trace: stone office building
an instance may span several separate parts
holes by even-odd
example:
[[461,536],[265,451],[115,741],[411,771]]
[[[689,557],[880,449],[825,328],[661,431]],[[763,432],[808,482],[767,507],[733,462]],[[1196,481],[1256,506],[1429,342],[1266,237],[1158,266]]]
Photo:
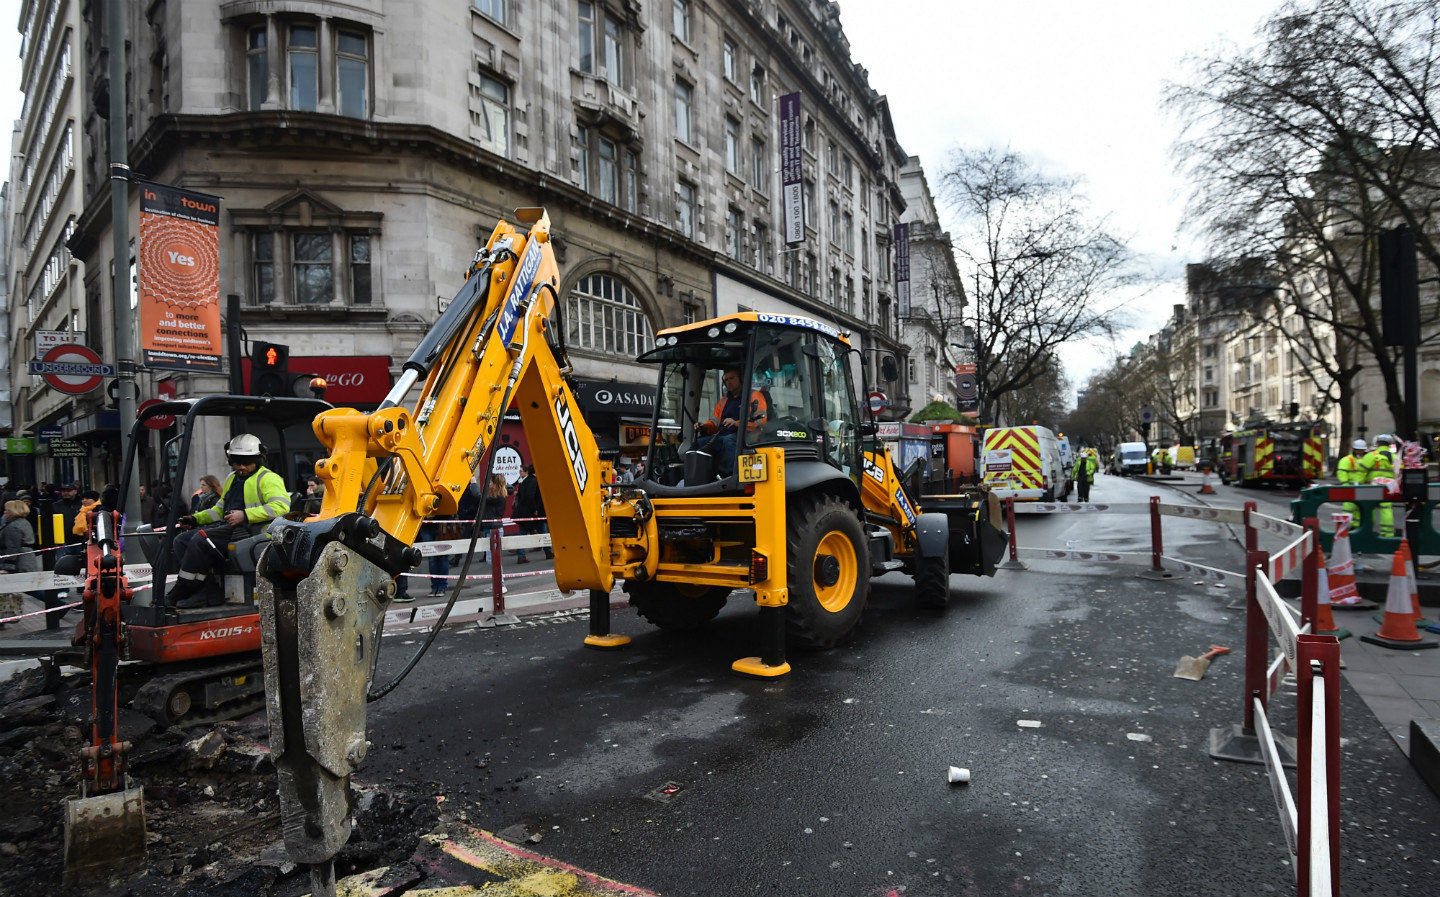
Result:
[[[220,196],[220,294],[239,294],[247,337],[290,346],[292,371],[314,370],[350,385],[328,398],[363,407],[382,398],[399,366],[460,285],[462,273],[499,218],[522,206],[545,206],[551,215],[572,353],[591,425],[633,451],[647,439],[648,409],[612,400],[650,388],[654,372],[631,362],[660,328],[744,308],[808,313],[852,332],[873,363],[889,352],[906,368],[894,306],[892,233],[904,205],[897,180],[906,156],[895,138],[886,103],[851,57],[835,3],[800,0],[420,0],[411,1],[231,0],[208,4],[154,0],[127,5],[130,165],[140,177]],[[72,326],[113,358],[106,66],[110,41],[103,3],[79,4],[74,47],[73,175],[85,198],[68,244],[83,284],[67,293]],[[802,94],[805,241],[793,247],[781,242],[778,96]],[[27,376],[20,378],[17,421],[30,428],[103,413],[103,393],[56,401]],[[140,374],[141,398],[226,391],[224,375],[149,371]],[[11,295],[28,296],[38,255],[20,252]],[[36,28],[49,8],[65,0],[28,0]],[[98,453],[111,433],[87,433]],[[205,439],[216,459],[225,433]]]

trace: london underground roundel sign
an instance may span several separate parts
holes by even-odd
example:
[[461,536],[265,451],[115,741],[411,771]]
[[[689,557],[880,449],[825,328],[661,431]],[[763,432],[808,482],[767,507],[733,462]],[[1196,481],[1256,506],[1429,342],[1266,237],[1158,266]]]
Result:
[[[98,388],[104,379],[99,372],[90,369],[103,365],[100,356],[88,347],[76,344],[62,344],[49,349],[41,360],[52,371],[42,374],[46,383],[56,389],[69,394],[83,394]],[[73,369],[73,373],[65,370]]]

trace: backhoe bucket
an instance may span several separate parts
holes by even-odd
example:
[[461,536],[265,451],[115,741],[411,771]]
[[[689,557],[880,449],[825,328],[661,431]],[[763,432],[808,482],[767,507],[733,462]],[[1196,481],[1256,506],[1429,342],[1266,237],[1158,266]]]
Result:
[[950,571],[954,574],[993,576],[1007,546],[1008,536],[1003,527],[1004,518],[998,499],[988,492],[948,496],[923,496],[923,509],[928,512],[944,512],[949,518]]
[[71,886],[102,884],[112,879],[132,875],[141,870],[147,861],[146,834],[143,788],[136,786],[106,794],[66,799],[65,808],[64,842],[65,852],[64,885]]

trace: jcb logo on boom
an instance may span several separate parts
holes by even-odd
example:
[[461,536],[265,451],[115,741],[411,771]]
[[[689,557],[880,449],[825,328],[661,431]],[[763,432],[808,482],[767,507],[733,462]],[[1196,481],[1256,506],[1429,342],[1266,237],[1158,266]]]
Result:
[[563,394],[556,398],[555,407],[566,449],[570,459],[579,492],[584,492],[588,482],[588,473],[571,412]]

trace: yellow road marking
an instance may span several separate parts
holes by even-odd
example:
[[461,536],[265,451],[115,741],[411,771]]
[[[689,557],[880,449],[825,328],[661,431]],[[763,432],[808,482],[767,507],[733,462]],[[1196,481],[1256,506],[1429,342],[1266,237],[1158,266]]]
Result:
[[503,878],[504,882],[486,884],[483,888],[461,889],[411,890],[410,894],[429,897],[459,897],[471,894],[482,894],[486,897],[637,897],[659,897],[655,893],[635,886],[624,884],[518,847],[489,833],[452,822],[447,825],[448,835],[438,845],[446,854],[461,862]]

